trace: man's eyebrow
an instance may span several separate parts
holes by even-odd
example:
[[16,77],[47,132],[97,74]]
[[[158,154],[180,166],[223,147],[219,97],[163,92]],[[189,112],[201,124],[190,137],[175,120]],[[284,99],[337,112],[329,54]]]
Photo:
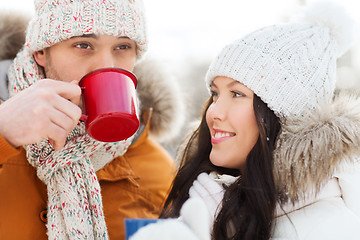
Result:
[[[98,39],[99,37],[98,35],[94,34],[83,34],[85,35],[75,36],[71,37],[71,39],[76,38],[91,38]],[[121,36],[117,38],[121,39],[130,39],[129,37],[125,36]]]
[[98,37],[98,35],[94,34],[86,34],[79,36],[74,36],[70,38],[93,38],[97,39]]

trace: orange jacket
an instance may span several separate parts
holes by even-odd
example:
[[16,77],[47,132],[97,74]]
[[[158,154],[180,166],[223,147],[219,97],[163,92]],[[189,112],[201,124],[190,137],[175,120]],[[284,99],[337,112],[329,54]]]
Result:
[[[158,144],[148,138],[148,126],[137,141],[131,145],[124,156],[116,158],[97,173],[102,193],[105,217],[110,239],[125,239],[124,218],[157,218],[160,211],[175,172],[175,163],[169,154]],[[14,149],[0,136],[0,239],[8,240],[47,239],[45,223],[46,219],[47,197],[46,185],[37,177],[35,169],[27,162],[24,148]]]

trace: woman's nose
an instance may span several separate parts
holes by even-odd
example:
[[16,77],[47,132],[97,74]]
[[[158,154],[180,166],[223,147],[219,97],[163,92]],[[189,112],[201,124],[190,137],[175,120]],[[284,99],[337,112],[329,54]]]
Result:
[[215,120],[225,120],[226,118],[227,110],[227,106],[226,102],[219,98],[216,102],[213,102],[209,109],[210,112],[209,113],[211,117]]

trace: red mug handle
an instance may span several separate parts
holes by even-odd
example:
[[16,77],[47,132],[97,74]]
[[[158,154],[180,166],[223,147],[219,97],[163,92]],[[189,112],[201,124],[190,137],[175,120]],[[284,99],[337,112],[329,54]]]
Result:
[[[86,121],[88,118],[89,117],[85,114],[81,114],[80,120],[82,121]],[[84,89],[86,88],[81,86],[82,93],[84,90],[86,90]]]

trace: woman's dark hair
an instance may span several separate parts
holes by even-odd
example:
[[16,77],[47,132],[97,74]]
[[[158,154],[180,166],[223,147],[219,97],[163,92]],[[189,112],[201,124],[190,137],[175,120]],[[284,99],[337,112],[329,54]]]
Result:
[[181,208],[183,204],[189,197],[188,192],[193,182],[200,173],[215,171],[221,174],[228,174],[241,177],[226,189],[222,203],[222,207],[214,223],[212,235],[212,239],[220,240],[225,239],[258,240],[270,238],[277,198],[273,174],[273,159],[272,154],[280,127],[279,119],[275,115],[260,98],[254,94],[254,98],[253,105],[256,119],[259,130],[259,137],[255,145],[248,155],[246,162],[245,172],[240,174],[239,170],[220,167],[215,166],[210,162],[209,157],[212,146],[210,140],[210,134],[206,122],[206,112],[212,102],[211,98],[207,101],[199,127],[195,131],[190,138],[181,157],[180,167],[178,173],[173,182],[172,187],[160,217],[178,217]]

